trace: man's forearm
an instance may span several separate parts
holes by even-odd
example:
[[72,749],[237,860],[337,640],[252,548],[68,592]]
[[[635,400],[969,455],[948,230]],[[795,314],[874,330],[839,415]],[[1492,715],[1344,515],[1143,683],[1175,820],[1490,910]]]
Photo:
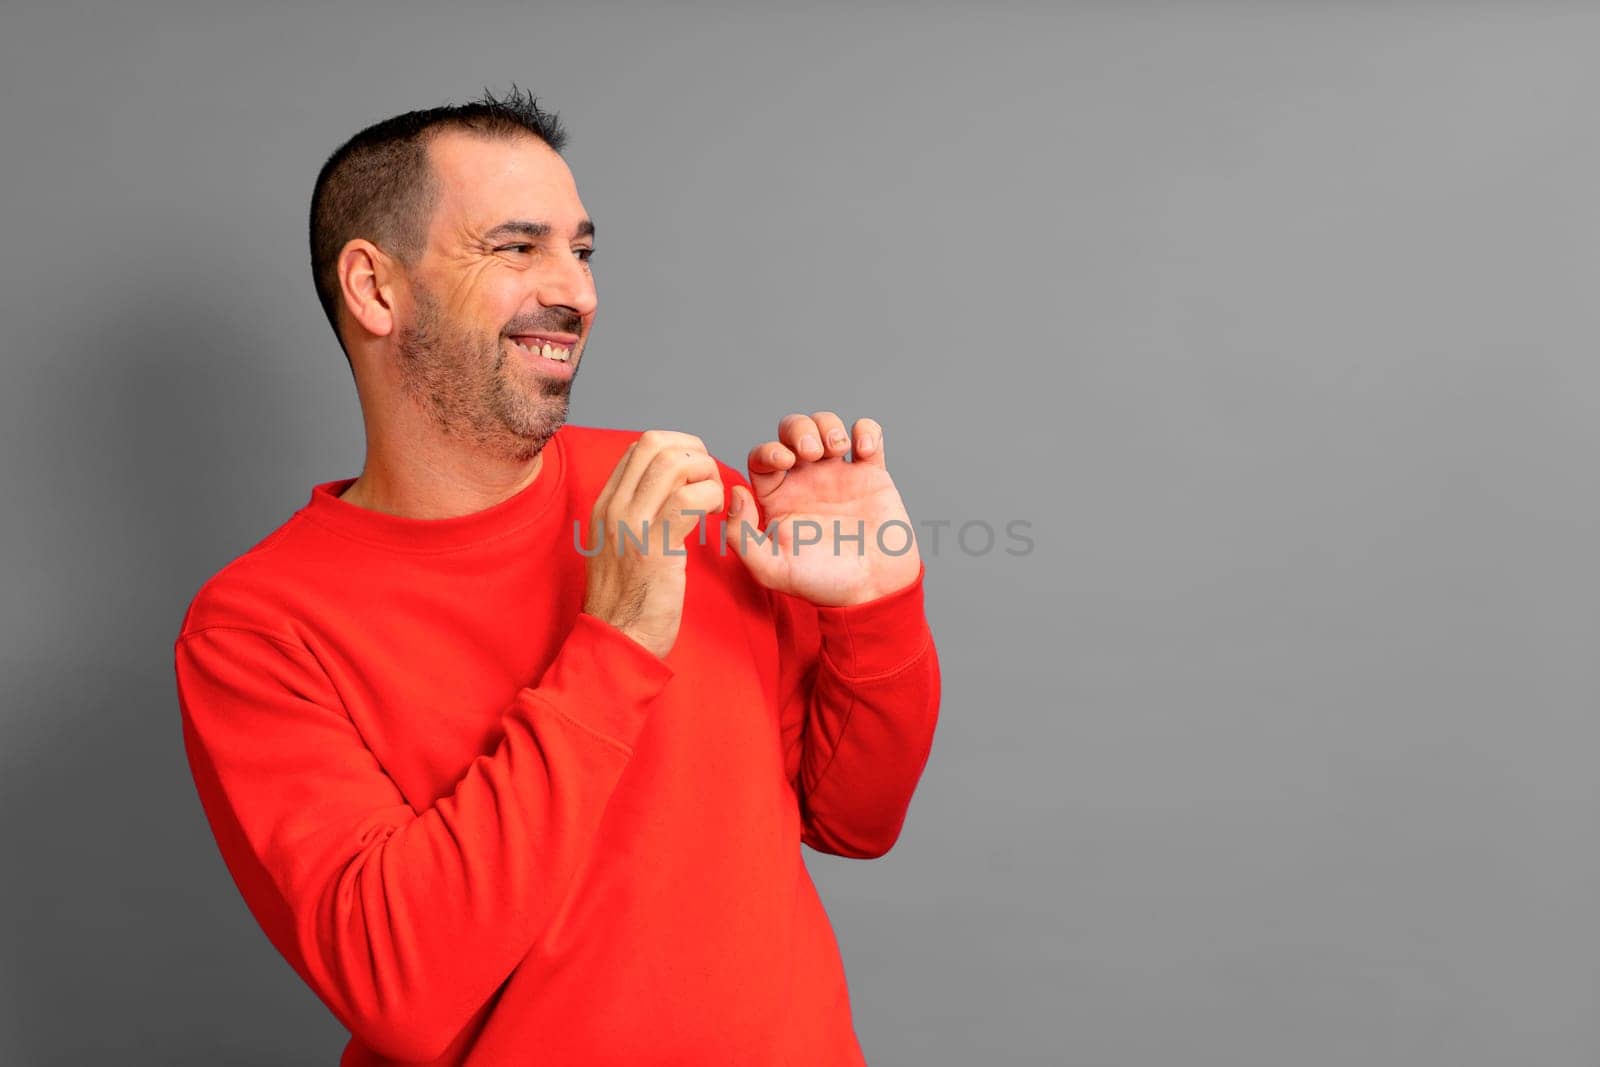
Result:
[[937,652],[924,613],[921,573],[911,586],[875,601],[849,608],[816,608],[815,621],[820,648],[803,693],[805,703],[804,726],[795,771],[803,818],[803,841],[820,851],[859,858],[882,856],[895,843],[929,755],[938,717],[941,683]]
[[185,742],[201,799],[230,870],[269,937],[316,993],[365,1045],[393,1059],[428,1060],[436,1058],[533,945],[587,857],[607,803],[628,761],[650,700],[671,674],[670,668],[606,624],[584,615],[538,686],[522,689],[503,715],[504,736],[492,754],[476,759],[451,793],[420,813],[412,809],[363,743],[308,652],[252,631],[217,628],[189,634],[177,642],[176,660]]

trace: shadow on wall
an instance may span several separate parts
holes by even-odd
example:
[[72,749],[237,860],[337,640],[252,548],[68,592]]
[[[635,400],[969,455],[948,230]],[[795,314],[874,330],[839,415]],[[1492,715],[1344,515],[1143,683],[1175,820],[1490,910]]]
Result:
[[267,332],[251,329],[246,295],[263,279],[226,276],[236,266],[204,263],[185,278],[152,279],[142,270],[100,280],[102,293],[125,294],[75,317],[35,358],[18,438],[38,447],[19,470],[20,508],[26,509],[44,602],[24,606],[20,646],[6,649],[0,828],[8,853],[0,906],[9,918],[0,951],[0,983],[11,1019],[0,1025],[0,1059],[18,1064],[262,1064],[335,1062],[345,1033],[270,946],[246,909],[215,848],[183,754],[171,648],[187,602],[202,581],[304,502],[308,448],[296,399],[314,392]]

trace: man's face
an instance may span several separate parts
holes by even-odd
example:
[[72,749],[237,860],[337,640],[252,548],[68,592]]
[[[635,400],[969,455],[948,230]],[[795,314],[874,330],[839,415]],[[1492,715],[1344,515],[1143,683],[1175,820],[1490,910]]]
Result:
[[446,431],[495,454],[531,459],[566,421],[570,386],[593,322],[597,297],[588,262],[594,235],[570,172],[559,155],[532,136],[502,142],[450,131],[431,142],[430,156],[439,191],[424,249],[409,274],[413,306],[400,323],[398,342],[402,385]]

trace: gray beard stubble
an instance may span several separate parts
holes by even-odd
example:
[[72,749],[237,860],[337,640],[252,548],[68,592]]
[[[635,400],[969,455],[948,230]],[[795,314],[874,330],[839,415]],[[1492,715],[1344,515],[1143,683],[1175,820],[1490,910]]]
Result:
[[442,313],[432,295],[420,289],[416,293],[416,320],[401,327],[397,349],[402,386],[447,436],[466,440],[488,453],[525,462],[538,454],[567,420],[571,382],[537,376],[537,391],[531,397],[515,388],[506,372],[507,353],[499,335],[486,345],[474,347],[472,339],[461,332],[446,338]]

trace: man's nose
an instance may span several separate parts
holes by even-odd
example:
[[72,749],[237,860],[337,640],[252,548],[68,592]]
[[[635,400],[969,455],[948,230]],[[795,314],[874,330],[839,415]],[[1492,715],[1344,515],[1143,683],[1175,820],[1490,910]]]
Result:
[[542,276],[538,299],[543,306],[568,306],[584,317],[594,312],[598,300],[592,274],[584,262],[573,256],[552,267]]

